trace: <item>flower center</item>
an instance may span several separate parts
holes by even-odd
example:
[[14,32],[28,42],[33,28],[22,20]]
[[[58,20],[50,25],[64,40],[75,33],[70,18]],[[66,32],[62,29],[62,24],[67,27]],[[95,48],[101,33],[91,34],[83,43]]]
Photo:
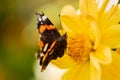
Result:
[[83,34],[76,34],[76,36],[75,34],[73,38],[68,38],[68,47],[67,45],[68,53],[67,54],[72,57],[74,61],[78,63],[85,62],[89,60],[89,56],[92,49],[92,43],[90,39],[87,35]]

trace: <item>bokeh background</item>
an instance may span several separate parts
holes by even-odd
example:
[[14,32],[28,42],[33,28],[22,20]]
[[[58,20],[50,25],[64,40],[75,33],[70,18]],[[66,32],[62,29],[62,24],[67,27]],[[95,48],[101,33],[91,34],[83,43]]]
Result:
[[[38,35],[36,27],[37,20],[36,19],[35,12],[43,12],[50,18],[53,23],[54,21],[55,26],[57,26],[57,28],[61,28],[59,16],[59,14],[63,6],[67,4],[70,4],[77,8],[78,6],[78,0],[0,0],[0,80],[35,80],[34,67],[33,67],[36,60],[35,55],[36,50],[37,52],[38,46],[37,42],[38,40]],[[40,74],[39,76],[41,76]],[[41,80],[43,80],[42,78]]]

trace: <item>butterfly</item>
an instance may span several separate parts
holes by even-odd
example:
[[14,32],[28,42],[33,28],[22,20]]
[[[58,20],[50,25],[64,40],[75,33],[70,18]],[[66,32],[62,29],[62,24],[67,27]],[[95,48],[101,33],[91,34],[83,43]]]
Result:
[[54,60],[58,58],[59,57],[61,58],[63,56],[67,46],[67,33],[64,33],[62,36],[54,25],[49,19],[49,17],[48,19],[44,13],[36,13],[38,23],[37,24],[37,28],[39,35],[39,40],[38,45],[39,43],[39,48],[37,52],[37,57],[40,61],[39,64],[40,62],[40,66],[42,66],[41,68],[41,72],[43,72],[46,68],[52,59],[53,60]]

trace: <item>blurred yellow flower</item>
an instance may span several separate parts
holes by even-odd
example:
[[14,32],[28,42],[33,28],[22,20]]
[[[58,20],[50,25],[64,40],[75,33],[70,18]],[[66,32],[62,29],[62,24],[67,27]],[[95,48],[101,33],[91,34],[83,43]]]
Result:
[[67,43],[67,50],[65,54],[62,58],[56,60],[52,62],[59,67],[64,69],[68,69],[66,73],[64,75],[62,79],[65,80],[114,80],[119,80],[120,78],[120,56],[111,50],[113,48],[119,48],[120,46],[120,36],[119,38],[120,32],[120,24],[117,23],[120,21],[120,9],[117,3],[108,8],[107,7],[110,1],[111,0],[103,0],[103,3],[101,4],[100,0],[80,0],[79,3],[79,10],[76,11],[72,6],[68,5],[63,8],[61,12],[61,20],[62,26],[65,32],[67,32],[68,36]]

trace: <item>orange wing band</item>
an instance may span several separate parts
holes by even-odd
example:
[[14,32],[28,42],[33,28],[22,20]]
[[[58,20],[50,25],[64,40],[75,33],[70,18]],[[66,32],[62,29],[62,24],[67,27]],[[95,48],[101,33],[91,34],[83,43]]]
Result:
[[54,41],[46,53],[43,58],[42,63],[44,62],[49,52],[52,50],[56,43],[56,41]]
[[39,42],[39,46],[42,48],[44,45],[43,41],[40,40]]

